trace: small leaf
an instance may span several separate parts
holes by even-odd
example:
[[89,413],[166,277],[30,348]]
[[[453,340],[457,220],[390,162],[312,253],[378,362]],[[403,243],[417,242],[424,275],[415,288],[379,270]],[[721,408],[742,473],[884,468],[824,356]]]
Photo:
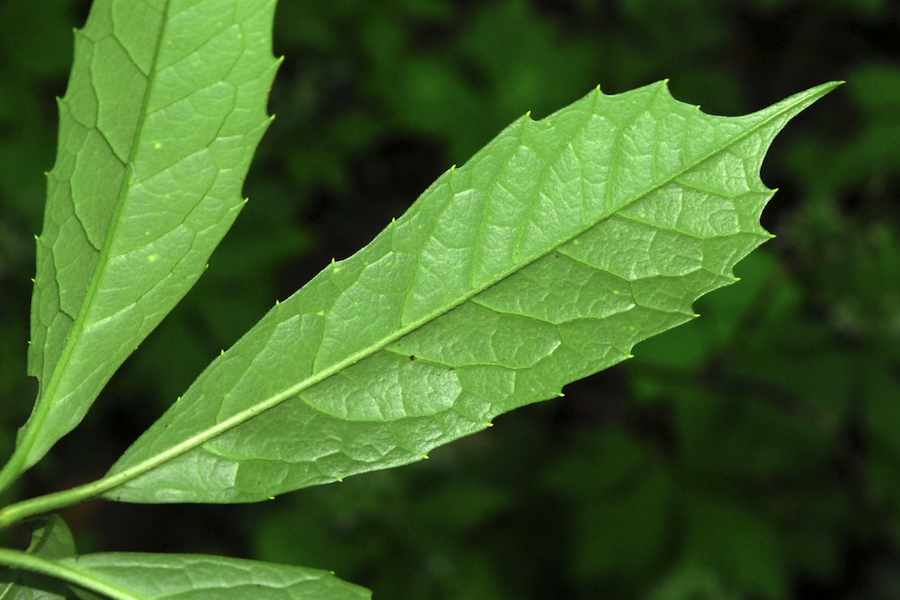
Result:
[[759,214],[773,193],[759,181],[758,170],[770,143],[788,120],[839,84],[821,85],[751,115],[733,118],[705,115],[696,107],[674,101],[663,82],[611,97],[598,91],[539,122],[526,116],[513,123],[463,167],[450,169],[399,219],[350,259],[333,263],[296,294],[277,305],[231,349],[215,360],[179,401],[124,454],[100,484],[107,498],[137,502],[245,502],[263,500],[276,494],[421,459],[432,448],[487,427],[495,416],[520,406],[558,396],[563,385],[625,360],[637,342],[694,318],[691,303],[700,295],[733,282],[732,266],[769,237],[759,224]]
[[[29,571],[7,568],[0,571],[0,598],[7,600],[19,599],[28,600],[64,600],[67,596],[67,590],[62,582],[46,575]],[[62,518],[54,514],[49,516],[32,519],[30,523],[32,527],[32,538],[27,553],[39,557],[50,559],[56,559],[74,556],[76,550],[74,540],[70,530]]]
[[269,122],[264,105],[278,63],[271,54],[272,0],[147,0],[95,0],[85,28],[76,32],[75,60],[67,92],[59,103],[60,127],[57,161],[49,177],[44,228],[37,245],[37,270],[32,307],[32,340],[29,351],[29,373],[39,378],[40,390],[34,412],[20,433],[14,458],[4,473],[0,487],[40,459],[54,443],[78,424],[108,379],[199,278],[210,255],[244,204],[239,194],[253,151]]
[[65,522],[59,515],[53,514],[48,516],[36,518],[31,521],[32,529],[32,540],[27,552],[47,558],[62,558],[76,555],[76,548],[74,539],[70,530]]

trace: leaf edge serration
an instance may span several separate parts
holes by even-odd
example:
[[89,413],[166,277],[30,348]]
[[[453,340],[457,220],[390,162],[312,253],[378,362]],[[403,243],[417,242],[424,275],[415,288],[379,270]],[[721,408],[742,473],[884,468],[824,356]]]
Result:
[[[238,349],[251,342],[249,332],[238,344],[214,362],[182,399],[121,458],[108,474],[109,491],[104,496],[110,499],[138,502],[241,502],[263,500],[273,495],[308,485],[333,481],[350,474],[407,463],[422,458],[430,448],[488,426],[490,419],[506,409],[495,412],[490,411],[469,415],[472,426],[465,431],[457,430],[435,444],[432,439],[408,448],[404,455],[390,464],[364,465],[340,473],[324,470],[315,476],[316,482],[299,485],[285,483],[285,467],[245,466],[255,462],[251,457],[244,459],[245,468],[241,468],[241,460],[229,464],[223,455],[234,453],[241,442],[252,445],[253,435],[240,436],[229,430],[246,423],[260,420],[266,412],[299,395],[309,386],[309,379],[279,392],[270,393],[268,400],[240,410],[238,401],[228,408],[229,396],[220,394],[219,408],[213,411],[214,425],[193,434],[184,433],[180,442],[155,454],[151,449],[155,443],[146,441],[156,436],[163,440],[169,436],[162,431],[171,427],[170,432],[178,429],[178,415],[188,406],[207,414],[209,407],[203,409],[190,397],[193,393],[212,397],[211,390],[203,391],[204,383],[217,376],[220,368],[229,364],[231,370],[237,369],[243,371],[249,368],[246,357],[236,361]],[[758,176],[759,166],[770,143],[788,120],[840,83],[831,82],[794,95],[763,110],[741,117],[718,117],[703,115],[710,120],[728,120],[733,123],[762,118],[772,130],[755,164],[754,175],[759,187],[753,191],[761,196],[754,223],[748,232],[755,238],[749,249],[739,256],[735,254],[727,269],[728,277],[717,281],[703,293],[735,281],[730,267],[769,236],[758,223],[759,212],[774,192],[764,186]],[[353,265],[354,260],[364,260],[366,250],[373,246],[385,243],[385,236],[411,219],[405,215],[392,224],[369,245],[351,258],[333,263],[319,274],[311,283],[333,276],[332,285],[341,288],[340,271]],[[177,470],[184,470],[189,480],[195,469],[208,473],[215,472],[217,481],[211,484],[220,491],[198,490],[176,492],[166,481],[179,478]],[[270,315],[291,312],[292,297],[274,308],[251,332],[266,330],[264,342],[261,338],[251,343],[259,348],[272,344],[278,336],[277,318]],[[344,360],[336,363],[315,374],[315,381],[323,381],[327,376],[340,372],[360,362],[364,354],[372,354],[375,350],[364,353],[349,353]],[[421,322],[415,321],[408,329],[402,328],[389,339],[379,343],[378,348],[384,349],[423,325]],[[668,92],[665,81],[624,93],[629,94],[650,88],[665,92],[670,102],[699,113],[698,108],[675,101]],[[549,121],[562,110],[536,122],[527,115],[514,123],[497,137],[525,123],[538,124]],[[271,387],[265,389],[262,377],[254,376],[243,382],[231,376],[236,386],[246,387],[253,380],[265,394]],[[559,395],[559,389],[543,386],[538,380],[535,385],[543,394],[543,398],[528,400],[532,402]],[[442,176],[424,193],[423,197],[449,180],[459,169],[453,168]],[[205,459],[194,453],[192,458],[186,458],[192,449],[199,448],[204,444],[209,444]],[[276,356],[262,349],[250,363],[265,364],[264,356]],[[319,406],[313,409],[322,418],[337,416]],[[257,484],[252,481],[255,477],[252,472],[275,483]],[[422,356],[409,353],[408,361],[423,363]],[[681,315],[682,322],[695,316],[691,310]],[[619,357],[620,361],[630,356],[630,347]],[[239,481],[246,490],[234,491]],[[434,317],[427,317],[421,321],[431,321]],[[510,408],[526,403],[521,401]],[[136,485],[143,478],[144,485]],[[503,281],[509,274],[498,279]],[[620,94],[603,98],[614,98]],[[594,93],[601,95],[598,88]],[[406,350],[395,354],[405,354]],[[151,448],[141,448],[142,444]],[[281,476],[281,484],[276,483]]]

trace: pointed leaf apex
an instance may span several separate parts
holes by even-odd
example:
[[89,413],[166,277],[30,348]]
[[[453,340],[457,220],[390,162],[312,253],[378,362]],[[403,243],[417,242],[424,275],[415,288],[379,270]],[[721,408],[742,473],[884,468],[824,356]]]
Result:
[[[694,300],[732,280],[734,264],[766,240],[758,219],[769,196],[757,169],[776,133],[824,87],[742,118],[695,114],[694,106],[672,99],[664,82],[615,95],[593,94],[537,122],[521,116],[470,161],[437,180],[396,224],[359,252],[324,271],[265,318],[198,378],[179,406],[171,408],[113,467],[108,477],[131,477],[102,495],[131,502],[248,502],[360,473],[421,460],[433,448],[490,426],[488,422],[504,412],[560,395],[566,384],[630,358],[637,343],[699,316],[691,307]],[[212,483],[203,475],[210,466],[240,470],[242,485],[227,477]],[[242,445],[238,457],[221,451],[239,440]],[[270,455],[275,446],[287,449],[283,457]]]

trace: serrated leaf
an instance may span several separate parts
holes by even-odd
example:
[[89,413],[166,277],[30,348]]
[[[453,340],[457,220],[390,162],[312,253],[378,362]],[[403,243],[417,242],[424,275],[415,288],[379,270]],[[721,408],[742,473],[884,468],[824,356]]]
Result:
[[[372,597],[368,590],[340,580],[330,573],[319,570],[247,560],[201,555],[133,553],[102,553],[52,560],[31,558],[18,552],[0,550],[0,561],[19,564],[44,576],[52,576],[88,591],[79,597],[101,597],[117,600],[242,600],[250,598],[257,600],[366,600]],[[39,593],[41,589],[20,587],[23,594]],[[24,595],[20,598],[46,598],[39,595]]]
[[37,245],[37,273],[32,304],[32,340],[29,350],[29,373],[39,378],[40,388],[35,410],[19,435],[16,453],[5,473],[5,483],[39,460],[55,442],[78,424],[111,375],[199,278],[213,249],[225,234],[244,203],[239,193],[253,152],[269,121],[264,104],[278,63],[271,54],[272,0],[95,0],[84,30],[76,31],[75,60],[67,92],[60,104],[60,130],[57,160],[49,178],[44,228]]
[[759,214],[773,193],[759,181],[758,170],[770,143],[787,121],[838,84],[823,84],[751,115],[731,118],[705,115],[696,107],[674,101],[663,82],[611,97],[598,91],[539,122],[523,116],[465,164],[442,175],[407,212],[353,257],[330,265],[297,293],[273,308],[247,335],[212,364],[177,403],[126,452],[102,482],[106,498],[137,502],[249,502],[358,473],[423,459],[430,449],[487,427],[495,416],[520,406],[555,397],[565,384],[627,359],[635,343],[693,318],[691,303],[700,295],[733,282],[732,265],[769,237],[759,224]]

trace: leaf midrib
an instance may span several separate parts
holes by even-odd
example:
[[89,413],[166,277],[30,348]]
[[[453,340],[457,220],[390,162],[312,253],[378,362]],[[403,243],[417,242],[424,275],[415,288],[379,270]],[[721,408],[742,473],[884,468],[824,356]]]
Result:
[[[16,455],[22,449],[29,454],[48,412],[52,407],[52,403],[47,400],[54,397],[68,368],[71,359],[85,330],[85,322],[91,309],[107,266],[111,247],[121,220],[121,215],[130,191],[129,165],[133,165],[148,115],[147,108],[155,86],[160,49],[169,23],[168,18],[172,0],[166,0],[162,13],[163,16],[150,65],[148,81],[141,104],[140,113],[134,135],[126,162],[122,164],[123,174],[115,209],[86,294],[81,304],[79,312],[70,330],[64,350],[53,371],[48,385],[37,400],[34,415],[36,419],[33,424],[29,421],[29,428],[20,446],[16,447]],[[96,127],[99,132],[99,122]],[[133,61],[129,53],[129,59]]]
[[[518,263],[514,268],[507,269],[479,287],[474,287],[456,301],[441,308],[399,329],[375,343],[322,370],[290,387],[259,402],[252,407],[239,412],[211,427],[205,429],[168,449],[143,460],[135,465],[98,481],[103,492],[111,490],[139,476],[168,461],[209,441],[329,378],[363,359],[373,355],[415,330],[436,319],[551,253],[636,202],[657,190],[677,180],[686,173],[756,132],[786,112],[792,110],[801,99],[797,99],[793,102],[785,102],[783,107],[733,138],[636,195],[611,212],[591,222],[566,238],[556,243],[543,252]],[[587,118],[597,116],[596,103],[604,97],[597,87],[595,105]],[[648,102],[648,107],[659,93],[666,90],[665,82],[661,82],[658,89]],[[309,407],[318,412],[326,414],[320,407]],[[452,177],[454,167],[448,173]],[[523,119],[531,119],[527,114]],[[636,114],[644,114],[645,110]]]
[[[30,553],[0,548],[0,564],[8,565],[31,572],[53,577],[103,595],[114,600],[146,600],[145,596],[138,596],[94,574],[77,569],[58,560],[46,558]],[[11,583],[8,589],[14,589],[15,583]]]

